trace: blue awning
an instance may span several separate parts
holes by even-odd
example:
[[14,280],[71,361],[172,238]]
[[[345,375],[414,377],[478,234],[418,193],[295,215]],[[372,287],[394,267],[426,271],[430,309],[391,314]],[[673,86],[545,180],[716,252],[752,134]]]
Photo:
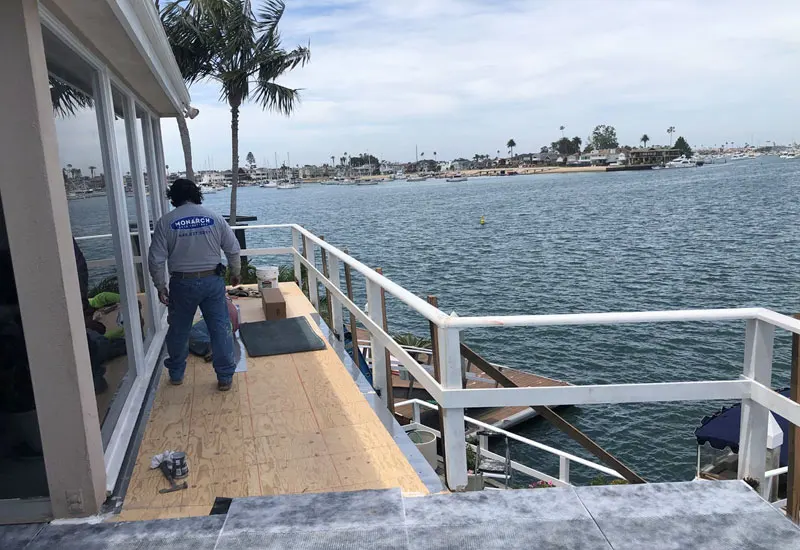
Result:
[[[737,404],[731,407],[722,409],[712,416],[703,418],[701,425],[694,431],[698,444],[708,443],[713,447],[719,449],[730,448],[733,452],[738,453],[739,447],[739,438],[741,414],[741,405]],[[788,439],[789,423],[785,418],[773,413],[775,418],[783,433],[783,442],[781,447],[780,462],[780,467],[788,465]],[[789,388],[777,392],[784,397],[789,397]]]

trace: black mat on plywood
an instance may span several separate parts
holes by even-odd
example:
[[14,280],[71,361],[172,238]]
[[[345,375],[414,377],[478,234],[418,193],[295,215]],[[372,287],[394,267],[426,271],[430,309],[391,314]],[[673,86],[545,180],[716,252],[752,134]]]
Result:
[[278,355],[321,350],[326,348],[325,343],[314,331],[305,316],[279,320],[245,323],[239,326],[240,335],[249,356],[254,357]]

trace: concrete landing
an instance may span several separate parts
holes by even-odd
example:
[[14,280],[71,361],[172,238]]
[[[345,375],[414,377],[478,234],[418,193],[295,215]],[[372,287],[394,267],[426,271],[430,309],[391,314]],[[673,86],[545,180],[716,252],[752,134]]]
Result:
[[452,549],[456,550],[521,548],[587,550],[745,549],[784,550],[800,548],[800,530],[740,481],[728,481],[502,491],[403,497],[400,489],[260,497],[234,499],[227,515],[170,520],[106,523],[91,525],[10,526],[0,529],[0,545],[5,550],[52,548],[133,550],[164,549],[220,550],[279,549]]

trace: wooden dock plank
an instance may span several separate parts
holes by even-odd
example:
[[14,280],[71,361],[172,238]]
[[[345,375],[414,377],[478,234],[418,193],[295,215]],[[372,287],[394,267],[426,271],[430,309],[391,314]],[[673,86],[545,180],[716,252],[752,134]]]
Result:
[[[320,351],[272,357],[247,358],[248,371],[235,376],[232,391],[224,393],[218,392],[213,367],[198,357],[190,356],[183,386],[170,386],[164,373],[150,414],[120,517],[127,520],[178,517],[207,514],[216,497],[233,497],[392,487],[399,487],[407,494],[427,494],[426,488],[386,431],[331,348]],[[157,490],[169,486],[159,471],[149,469],[150,457],[166,450],[186,451],[190,470],[188,490],[162,495]],[[286,300],[288,315],[310,315],[314,310],[299,288],[291,282],[280,286]],[[259,298],[236,299],[244,322],[264,319]],[[312,327],[321,334],[317,324],[311,321]]]

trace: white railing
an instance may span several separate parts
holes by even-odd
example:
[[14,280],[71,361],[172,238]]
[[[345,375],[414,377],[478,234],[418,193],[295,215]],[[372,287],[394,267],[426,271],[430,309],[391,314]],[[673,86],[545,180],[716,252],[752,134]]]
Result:
[[[558,457],[559,461],[559,473],[557,478],[516,461],[511,461],[510,466],[514,470],[541,481],[545,481],[558,486],[564,486],[571,485],[570,478],[570,463],[579,464],[603,474],[620,479],[624,479],[623,475],[612,469],[590,461],[576,455],[572,454],[494,426],[465,415],[465,422],[476,427],[507,437],[507,438]],[[441,432],[421,423],[421,407],[436,410],[440,409],[437,405],[418,399],[411,399],[395,403],[396,407],[411,405],[413,425],[417,425],[435,434],[437,438],[441,438]],[[506,458],[488,451],[488,446],[485,442],[480,445],[481,456],[497,461],[504,462]],[[473,450],[477,450],[478,446],[470,445]]]
[[[318,283],[326,289],[335,331],[339,332],[343,322],[343,308],[347,308],[368,331],[373,352],[373,383],[385,400],[387,383],[384,351],[388,350],[442,408],[443,428],[446,443],[445,462],[447,485],[454,490],[462,490],[467,484],[466,450],[464,438],[464,408],[520,406],[547,406],[707,400],[742,400],[742,412],[738,478],[750,477],[759,480],[764,488],[768,412],[779,414],[795,425],[800,425],[800,405],[770,389],[772,377],[772,352],[775,327],[800,335],[800,320],[762,308],[757,308],[537,315],[485,316],[450,316],[297,224],[276,224],[234,227],[245,231],[291,230],[292,247],[243,250],[241,254],[250,256],[290,254],[293,258],[295,276],[300,284],[301,266],[306,266],[310,301],[319,308]],[[462,329],[478,327],[615,325],[632,323],[717,322],[738,320],[746,322],[744,367],[742,375],[735,380],[541,387],[462,389],[459,333]],[[437,381],[382,328],[382,312],[379,303],[381,290],[399,300],[436,326],[441,380]],[[363,311],[341,291],[340,265],[346,265],[365,278],[369,313]],[[325,250],[328,259],[331,277],[327,279],[318,267],[316,249]]]

